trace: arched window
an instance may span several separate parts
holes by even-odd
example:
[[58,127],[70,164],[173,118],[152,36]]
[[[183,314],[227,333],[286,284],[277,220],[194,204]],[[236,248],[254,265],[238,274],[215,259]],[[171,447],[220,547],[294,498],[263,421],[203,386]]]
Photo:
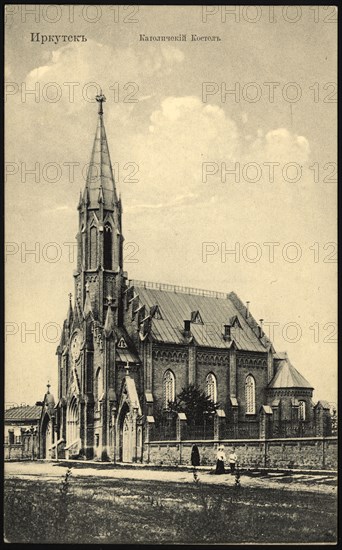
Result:
[[94,391],[95,409],[98,410],[100,409],[100,401],[102,397],[103,393],[103,384],[102,369],[98,367],[95,378]]
[[245,394],[246,410],[246,414],[255,414],[256,405],[255,402],[255,381],[252,375],[248,375],[246,378],[245,385]]
[[299,403],[298,416],[299,420],[305,421],[306,417],[306,405],[305,401],[301,400],[303,401],[299,401]]
[[164,375],[163,384],[163,396],[164,408],[168,408],[169,401],[174,401],[175,399],[175,377],[171,370],[167,370]]
[[104,228],[104,269],[112,269],[112,229],[110,225],[106,224]]
[[206,393],[209,398],[215,403],[217,402],[217,383],[215,375],[213,373],[209,373],[206,378]]
[[97,228],[93,225],[90,229],[90,269],[96,269],[97,267]]

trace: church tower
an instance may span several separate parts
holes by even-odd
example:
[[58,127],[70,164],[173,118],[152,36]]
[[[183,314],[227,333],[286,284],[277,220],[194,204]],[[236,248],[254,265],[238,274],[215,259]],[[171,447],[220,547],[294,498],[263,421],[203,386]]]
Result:
[[87,313],[91,310],[94,317],[100,324],[104,326],[108,301],[112,304],[116,324],[122,324],[121,296],[124,282],[123,269],[123,259],[122,212],[121,202],[118,198],[112,168],[103,119],[103,103],[106,97],[101,94],[95,97],[98,103],[98,119],[94,142],[84,190],[81,194],[78,207],[79,215],[79,228],[77,236],[77,268],[74,274],[75,280],[75,302]]
[[123,270],[123,260],[122,211],[121,202],[117,195],[103,119],[103,104],[106,98],[102,93],[96,97],[98,104],[98,119],[94,142],[84,190],[81,192],[78,206],[79,218],[79,228],[77,236],[77,267],[74,273],[75,291],[74,306],[70,295],[67,317],[64,322],[61,340],[57,350],[59,370],[59,399],[57,407],[57,439],[65,442],[65,457],[82,456],[107,460],[109,447],[113,447],[113,428],[111,412],[117,401],[116,392],[117,369],[115,351],[118,334],[122,326],[123,311],[122,307],[126,276]]

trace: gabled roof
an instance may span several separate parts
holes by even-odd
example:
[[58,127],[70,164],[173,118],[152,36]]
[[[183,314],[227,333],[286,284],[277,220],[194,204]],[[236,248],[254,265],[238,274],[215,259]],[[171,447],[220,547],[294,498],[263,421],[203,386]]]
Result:
[[288,359],[284,359],[279,362],[278,370],[273,378],[269,383],[268,388],[305,388],[314,389],[311,385],[293,366]]
[[318,408],[320,406],[324,409],[330,409],[330,403],[328,401],[324,400],[319,400],[316,405],[315,407]]
[[133,342],[129,336],[125,328],[123,327],[115,327],[114,332],[117,344],[123,339],[127,347],[125,348],[121,348],[116,345],[116,361],[125,364],[129,363],[132,364],[140,364],[141,361],[137,353]]
[[124,381],[126,385],[127,390],[130,401],[133,407],[135,407],[136,406],[138,410],[138,414],[141,415],[142,413],[139,399],[134,379],[129,375],[126,375]]
[[191,312],[200,311],[203,324],[191,323],[191,332],[198,346],[230,349],[232,341],[224,340],[222,333],[223,325],[227,323],[231,317],[236,316],[242,328],[236,327],[232,332],[232,338],[235,342],[237,349],[258,352],[266,352],[266,348],[261,342],[249,323],[239,311],[233,301],[239,300],[236,295],[222,294],[212,292],[213,296],[200,295],[200,291],[192,293],[177,291],[170,284],[170,290],[152,288],[142,282],[132,281],[134,288],[134,294],[139,296],[139,303],[146,306],[148,312],[153,305],[158,304],[163,314],[163,320],[153,319],[151,333],[154,340],[159,342],[177,344],[184,344],[184,320],[191,318]]
[[27,405],[27,406],[14,407],[6,410],[5,413],[5,421],[28,421],[39,420],[41,416],[42,410],[41,406],[31,406]]

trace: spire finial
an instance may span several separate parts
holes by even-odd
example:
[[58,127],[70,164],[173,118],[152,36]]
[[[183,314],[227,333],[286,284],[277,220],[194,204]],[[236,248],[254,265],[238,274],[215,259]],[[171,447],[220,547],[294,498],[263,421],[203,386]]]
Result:
[[72,293],[70,292],[68,296],[69,296],[69,301],[71,305],[72,299]]
[[106,100],[106,98],[102,92],[102,89],[100,89],[100,94],[95,97],[96,100],[99,104],[98,114],[101,115],[103,115],[103,102],[107,101]]
[[50,393],[50,388],[51,386],[48,379],[47,388],[47,393]]

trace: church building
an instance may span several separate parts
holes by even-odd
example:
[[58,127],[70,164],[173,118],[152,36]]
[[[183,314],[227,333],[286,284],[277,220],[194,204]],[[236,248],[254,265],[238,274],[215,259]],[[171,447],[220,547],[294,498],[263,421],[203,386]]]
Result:
[[314,414],[311,385],[293,366],[286,354],[277,352],[263,331],[262,322],[257,323],[249,311],[248,303],[244,304],[234,292],[224,293],[129,279],[123,264],[122,203],[117,194],[104,124],[103,105],[105,98],[102,94],[96,97],[98,104],[98,122],[85,187],[78,204],[77,267],[74,273],[74,298],[70,295],[60,343],[57,348],[58,364],[58,395],[55,399],[49,391],[45,394],[41,425],[42,457],[51,456],[51,449],[56,449],[57,456],[129,462],[145,461],[144,443],[157,420],[157,416],[182,389],[192,383],[219,404],[217,415],[224,420],[228,433],[234,433],[234,426],[258,425],[261,409],[273,415],[274,419],[299,419],[310,422]]

